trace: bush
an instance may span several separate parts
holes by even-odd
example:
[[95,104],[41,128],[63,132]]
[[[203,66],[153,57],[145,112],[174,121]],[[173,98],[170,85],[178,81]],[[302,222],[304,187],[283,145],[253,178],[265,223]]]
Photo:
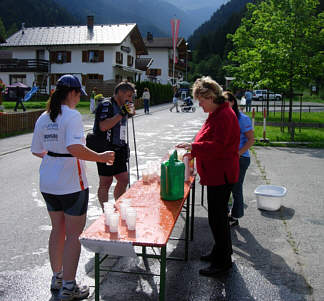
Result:
[[148,88],[150,92],[151,99],[150,100],[150,105],[154,105],[159,104],[166,103],[171,101],[173,96],[173,89],[171,85],[164,85],[162,84],[145,81],[146,82],[137,82],[136,84],[137,94],[137,98],[139,98],[143,95],[144,88]]

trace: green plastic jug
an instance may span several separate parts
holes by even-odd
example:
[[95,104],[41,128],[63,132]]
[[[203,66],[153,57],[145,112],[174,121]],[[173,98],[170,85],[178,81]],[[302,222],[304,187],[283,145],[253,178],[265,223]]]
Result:
[[184,197],[184,185],[185,167],[184,163],[177,159],[177,152],[176,149],[170,157],[169,160],[161,163],[161,172],[160,193],[162,200],[171,200],[169,201],[181,199]]

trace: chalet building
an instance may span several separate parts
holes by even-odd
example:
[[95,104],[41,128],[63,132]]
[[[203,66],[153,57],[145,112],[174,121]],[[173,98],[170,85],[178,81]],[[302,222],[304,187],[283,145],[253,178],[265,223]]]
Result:
[[[141,55],[141,59],[147,57],[153,59],[152,63],[149,67],[146,72],[143,80],[146,80],[154,82],[158,82],[164,84],[172,84],[173,74],[173,52],[172,37],[155,37],[148,31],[147,36],[144,40],[145,45],[148,51],[148,55]],[[188,66],[188,53],[187,44],[184,38],[178,38],[176,49],[176,61],[174,73],[175,82],[181,81],[185,79],[186,74]]]
[[107,25],[94,25],[94,16],[88,16],[87,25],[23,28],[7,39],[6,43],[0,44],[1,48],[12,53],[11,58],[0,58],[0,77],[5,84],[11,84],[19,81],[30,86],[35,84],[41,88],[43,92],[48,92],[55,87],[56,80],[62,75],[68,73],[76,75],[82,81],[82,85],[87,89],[87,81],[92,80],[118,82],[126,79],[133,82],[141,77],[142,73],[144,76],[148,65],[152,64],[151,59],[137,60],[140,56],[149,54],[136,23]]

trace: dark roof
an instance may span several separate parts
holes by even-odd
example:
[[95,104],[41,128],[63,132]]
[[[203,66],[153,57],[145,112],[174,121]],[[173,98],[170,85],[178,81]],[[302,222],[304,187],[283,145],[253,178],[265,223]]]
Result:
[[[172,49],[172,38],[170,37],[153,37],[153,39],[152,40],[144,39],[145,46],[148,48],[168,48]],[[178,38],[177,46],[179,46],[184,40],[184,38]]]
[[25,28],[20,30],[8,38],[6,43],[0,45],[4,47],[52,46],[83,45],[117,45],[122,43],[128,35],[131,35],[132,42],[134,42],[137,52],[137,54],[147,54],[147,51],[137,26],[135,23],[127,23],[123,24],[94,25],[92,30],[89,30],[87,25],[73,26],[34,27],[30,28]]
[[136,58],[135,63],[135,68],[140,70],[145,71],[149,68],[153,61],[153,59],[151,58]]

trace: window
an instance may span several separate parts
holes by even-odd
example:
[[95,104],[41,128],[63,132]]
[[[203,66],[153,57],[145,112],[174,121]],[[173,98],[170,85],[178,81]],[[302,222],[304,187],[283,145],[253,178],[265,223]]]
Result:
[[119,64],[123,64],[123,53],[119,52],[116,52],[116,63]]
[[162,72],[161,73],[161,69],[147,69],[146,74],[146,75],[153,76],[160,76]]
[[10,85],[18,82],[25,84],[26,84],[26,74],[11,74],[13,75],[9,75],[10,83]]
[[52,51],[50,54],[50,59],[51,63],[63,64],[64,63],[70,63],[71,61],[71,52],[69,51]]
[[134,57],[130,55],[128,55],[127,58],[127,66],[133,66],[134,61]]
[[82,51],[82,62],[89,62],[93,63],[100,62],[104,62],[104,51],[102,50],[89,50],[87,51]]
[[43,50],[36,50],[36,59],[44,60],[45,58],[45,51]]

